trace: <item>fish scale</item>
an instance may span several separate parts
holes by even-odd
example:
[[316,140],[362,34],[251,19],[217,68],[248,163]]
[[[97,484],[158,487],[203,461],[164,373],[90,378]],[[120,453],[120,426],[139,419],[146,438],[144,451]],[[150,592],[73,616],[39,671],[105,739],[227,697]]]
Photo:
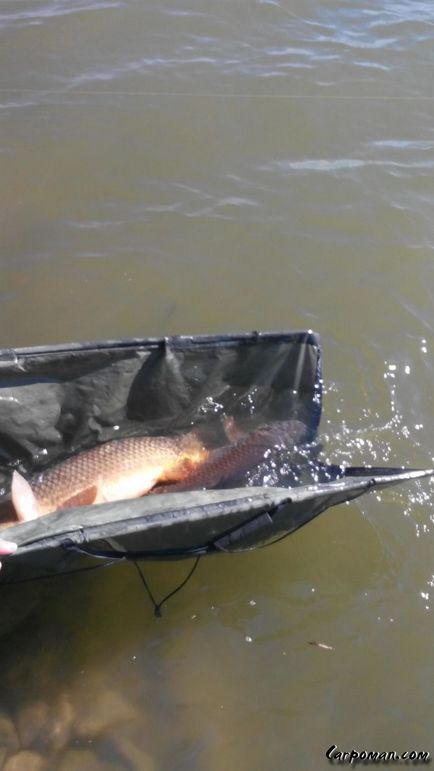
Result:
[[[26,480],[16,473],[12,485],[12,499],[18,515],[25,519],[76,505],[143,496],[158,481],[178,480],[198,462],[207,457],[207,452],[195,431],[176,437],[130,437],[113,440],[81,452],[42,471],[32,475]],[[26,494],[34,497],[37,505],[33,515],[26,515]]]

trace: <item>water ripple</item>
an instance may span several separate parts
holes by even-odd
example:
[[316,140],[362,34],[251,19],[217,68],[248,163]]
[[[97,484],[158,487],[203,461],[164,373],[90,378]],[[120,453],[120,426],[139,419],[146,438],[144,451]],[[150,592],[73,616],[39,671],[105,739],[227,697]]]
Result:
[[71,15],[88,11],[105,10],[120,7],[124,5],[123,0],[57,0],[57,2],[48,2],[38,7],[27,10],[14,11],[9,13],[0,13],[0,29],[19,27],[29,25],[40,25],[52,18]]
[[[96,18],[111,29],[104,11],[124,6],[123,23],[129,31],[126,44],[122,43],[122,34],[112,36],[113,45],[83,48],[80,29],[77,47],[55,52],[59,66],[46,68],[52,78],[69,90],[97,82],[110,83],[120,79],[119,90],[128,78],[131,91],[142,86],[144,77],[157,75],[159,84],[169,79],[191,81],[193,88],[200,88],[218,73],[220,87],[232,84],[234,76],[254,81],[275,80],[281,89],[292,89],[299,83],[304,90],[309,82],[322,91],[341,84],[376,84],[382,75],[385,84],[392,82],[401,89],[406,86],[407,74],[414,78],[414,69],[402,69],[402,52],[423,64],[431,54],[434,31],[434,8],[422,2],[396,4],[386,0],[362,8],[336,4],[305,4],[302,13],[296,14],[277,2],[256,3],[256,12],[240,17],[239,8],[225,1],[220,8],[183,4],[176,8],[167,1],[158,6],[147,6],[138,12],[143,24],[137,25],[137,8],[120,0],[46,0],[34,6],[28,3],[18,9],[14,5],[0,13],[0,29],[46,24],[54,18],[91,11],[103,12]],[[417,83],[415,79],[411,91],[417,93]]]
[[424,170],[434,168],[434,159],[430,158],[426,158],[422,160],[410,160],[406,157],[405,161],[394,160],[385,158],[374,159],[348,158],[310,158],[301,160],[281,159],[276,159],[259,167],[261,171],[286,173],[292,171],[334,172],[339,170],[363,168],[364,167],[381,167],[393,169],[402,169],[406,170],[411,169]]

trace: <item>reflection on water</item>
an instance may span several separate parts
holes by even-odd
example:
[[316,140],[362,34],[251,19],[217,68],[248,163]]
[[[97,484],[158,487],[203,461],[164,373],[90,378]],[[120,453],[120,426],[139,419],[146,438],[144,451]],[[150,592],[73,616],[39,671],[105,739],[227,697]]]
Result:
[[[142,335],[314,327],[323,337],[326,388],[325,412],[320,431],[325,457],[335,462],[430,466],[433,460],[432,339],[434,204],[431,68],[434,6],[422,0],[357,3],[266,0],[210,3],[23,0],[0,8],[0,210],[0,343],[5,346]],[[252,769],[317,769],[331,743],[343,749],[432,750],[432,484],[420,482],[330,511],[280,544],[248,555],[204,559],[189,585],[171,601],[162,620],[155,620],[136,575],[126,566],[2,592],[0,767],[11,768]],[[146,573],[157,595],[164,595],[185,575],[186,565],[148,565]],[[334,647],[331,651],[307,644],[313,639]]]

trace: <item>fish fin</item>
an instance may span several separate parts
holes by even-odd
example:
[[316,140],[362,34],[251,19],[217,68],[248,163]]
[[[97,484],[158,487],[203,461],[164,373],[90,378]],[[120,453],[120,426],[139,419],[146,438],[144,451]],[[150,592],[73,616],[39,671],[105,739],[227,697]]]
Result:
[[232,443],[235,443],[246,436],[246,432],[241,429],[237,424],[232,416],[223,416],[222,420],[224,431],[228,440]]
[[157,484],[164,482],[175,483],[189,476],[195,467],[197,462],[188,457],[181,457],[175,465],[162,470],[158,477],[150,488],[154,487]]
[[88,505],[92,505],[95,501],[97,494],[98,489],[96,485],[87,488],[72,496],[68,499],[62,502],[61,506],[57,507],[60,509],[70,508],[83,506]]
[[40,514],[37,499],[29,483],[19,472],[15,470],[12,476],[11,491],[12,501],[19,523],[37,518]]
[[187,457],[181,460],[172,474],[168,474],[161,478],[169,481],[173,480],[175,482],[182,480],[188,477],[193,471],[196,467],[200,461],[193,460]]
[[205,449],[204,443],[201,436],[199,431],[197,429],[193,429],[185,434],[184,434],[179,437],[179,446],[183,452],[190,454],[202,453]]

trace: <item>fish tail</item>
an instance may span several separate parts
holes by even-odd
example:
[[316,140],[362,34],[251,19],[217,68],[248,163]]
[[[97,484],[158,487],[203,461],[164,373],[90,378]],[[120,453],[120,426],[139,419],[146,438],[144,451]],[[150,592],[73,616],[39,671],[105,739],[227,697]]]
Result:
[[37,518],[40,514],[38,503],[35,495],[28,481],[20,474],[15,470],[12,476],[11,493],[12,501],[17,517],[20,522]]

